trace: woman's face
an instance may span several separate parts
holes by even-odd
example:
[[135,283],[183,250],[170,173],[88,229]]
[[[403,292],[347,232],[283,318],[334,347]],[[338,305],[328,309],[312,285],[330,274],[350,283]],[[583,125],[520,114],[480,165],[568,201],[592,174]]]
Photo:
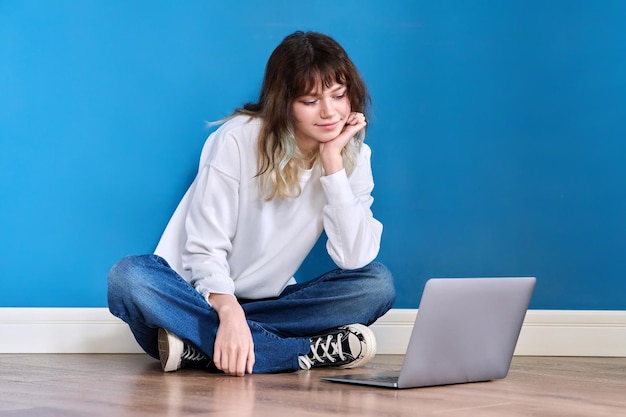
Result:
[[347,119],[351,112],[351,108],[346,85],[336,83],[326,89],[320,84],[316,89],[307,95],[296,98],[293,104],[293,114],[294,118],[293,127],[297,144],[300,150],[306,154],[316,151],[321,143],[326,143],[337,137],[342,131]]

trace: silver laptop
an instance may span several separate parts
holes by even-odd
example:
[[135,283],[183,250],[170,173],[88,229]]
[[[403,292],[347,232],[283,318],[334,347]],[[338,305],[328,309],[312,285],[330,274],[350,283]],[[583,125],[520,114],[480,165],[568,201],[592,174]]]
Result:
[[503,378],[507,375],[519,335],[536,281],[535,277],[511,278],[433,278],[426,283],[405,357],[400,371],[390,372],[373,371],[369,374],[350,374],[322,377],[322,380],[394,388],[409,388],[486,381]]

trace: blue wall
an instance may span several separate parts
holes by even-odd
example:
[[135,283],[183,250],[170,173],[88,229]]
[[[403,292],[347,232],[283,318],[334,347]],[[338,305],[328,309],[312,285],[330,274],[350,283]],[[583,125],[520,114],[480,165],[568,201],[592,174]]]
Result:
[[[324,31],[342,42],[362,71],[375,101],[367,140],[374,149],[375,211],[386,227],[380,260],[389,265],[398,279],[398,308],[415,308],[424,282],[430,276],[537,275],[539,282],[531,307],[553,309],[626,309],[626,2],[618,1],[355,1],[182,1],[68,1],[0,0],[0,222],[2,277],[0,284],[0,306],[105,306],[107,269],[122,255],[152,251],[173,209],[192,179],[203,141],[209,132],[204,122],[221,118],[237,106],[256,98],[267,56],[286,34],[298,29]],[[317,251],[305,264],[302,276],[314,274],[331,264]]]

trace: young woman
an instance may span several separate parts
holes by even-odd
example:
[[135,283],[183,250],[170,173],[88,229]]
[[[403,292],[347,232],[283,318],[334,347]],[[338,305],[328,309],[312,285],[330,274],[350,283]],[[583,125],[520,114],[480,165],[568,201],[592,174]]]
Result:
[[[199,172],[167,226],[154,254],[127,257],[118,262],[109,273],[109,306],[112,313],[128,323],[139,345],[150,355],[160,359],[164,371],[169,372],[189,365],[203,366],[232,375],[288,371],[323,366],[356,367],[372,359],[377,346],[373,332],[367,327],[391,308],[396,295],[389,270],[374,260],[378,254],[382,228],[371,212],[373,183],[369,147],[363,143],[369,94],[357,70],[343,48],[329,36],[312,32],[297,32],[287,36],[269,57],[259,100],[238,110],[209,137],[201,153]],[[326,249],[339,268],[307,282],[296,283],[293,276],[324,230],[328,237]]]

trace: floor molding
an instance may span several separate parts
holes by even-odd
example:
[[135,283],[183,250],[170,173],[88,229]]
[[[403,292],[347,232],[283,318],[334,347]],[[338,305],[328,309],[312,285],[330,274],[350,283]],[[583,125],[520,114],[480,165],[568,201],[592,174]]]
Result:
[[[107,308],[0,308],[0,353],[137,353],[141,352],[127,326],[109,313]],[[514,354],[534,356],[607,356],[626,357],[626,311],[529,310]],[[378,340],[378,354],[401,354],[405,352],[417,309],[393,309],[371,326]]]
[[[528,310],[514,354],[522,356],[587,356],[626,357],[626,311],[572,310]],[[372,326],[379,342],[378,352],[382,354],[404,353],[410,336],[411,329],[417,313],[417,309],[394,309],[380,319]]]

